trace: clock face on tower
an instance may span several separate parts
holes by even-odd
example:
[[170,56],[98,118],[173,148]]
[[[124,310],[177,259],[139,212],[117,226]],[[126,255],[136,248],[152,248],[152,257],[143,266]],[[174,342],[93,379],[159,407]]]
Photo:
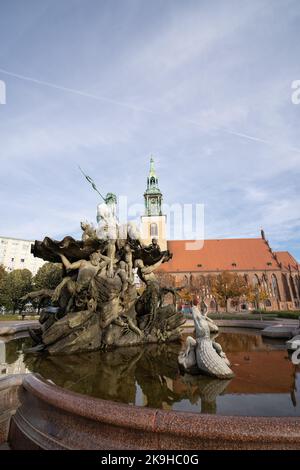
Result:
[[157,201],[154,199],[152,199],[151,202],[151,214],[153,215],[157,215]]

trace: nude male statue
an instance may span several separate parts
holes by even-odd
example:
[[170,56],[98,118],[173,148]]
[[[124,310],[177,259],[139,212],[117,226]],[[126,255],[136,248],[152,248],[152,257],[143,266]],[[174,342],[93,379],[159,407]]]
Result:
[[116,214],[116,204],[117,200],[116,196],[112,193],[108,193],[105,198],[105,202],[98,205],[97,208],[97,220],[98,224],[97,235],[101,240],[107,240],[107,255],[110,259],[108,274],[108,277],[112,278],[114,275],[114,271],[113,267],[116,250],[116,241],[118,237],[118,222]]
[[96,231],[93,226],[86,222],[82,221],[80,224],[82,231],[83,231],[82,236],[82,241],[87,241],[87,240],[92,238],[96,238]]
[[125,254],[124,256],[126,265],[128,278],[128,282],[131,284],[133,284],[134,280],[133,267],[133,261],[132,250],[129,244],[126,244],[124,248]]
[[55,290],[52,299],[54,301],[58,301],[63,288],[65,285],[72,296],[66,309],[66,313],[69,310],[72,300],[76,294],[80,293],[84,288],[88,287],[93,278],[99,273],[103,275],[104,270],[106,270],[110,262],[110,258],[101,254],[101,253],[96,251],[91,254],[89,260],[81,260],[71,263],[64,254],[58,253],[66,269],[72,271],[79,270],[75,281],[69,276],[65,277]]
[[119,263],[119,266],[115,274],[115,276],[119,276],[119,279],[120,277],[122,283],[122,287],[121,296],[123,297],[125,292],[126,292],[128,285],[128,274],[126,268],[126,262],[121,260]]
[[137,273],[140,278],[146,285],[146,289],[142,296],[144,298],[144,302],[148,311],[148,321],[144,331],[146,333],[150,331],[152,325],[155,320],[158,308],[160,303],[161,297],[161,290],[158,282],[154,274],[154,272],[164,261],[169,259],[167,254],[162,256],[160,260],[154,264],[149,266],[145,266],[142,259],[137,259],[134,266],[138,268]]
[[168,255],[163,255],[161,259],[159,261],[152,265],[148,266],[144,266],[144,263],[142,259],[138,259],[135,261],[135,265],[138,269],[137,271],[138,275],[143,282],[148,286],[149,284],[154,283],[158,284],[158,282],[153,272],[166,260],[169,260]]

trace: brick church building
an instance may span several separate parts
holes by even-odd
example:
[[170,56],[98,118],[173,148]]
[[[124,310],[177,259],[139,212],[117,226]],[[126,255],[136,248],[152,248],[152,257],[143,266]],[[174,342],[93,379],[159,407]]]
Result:
[[[262,287],[267,296],[265,300],[259,303],[259,307],[268,310],[296,310],[300,308],[300,265],[288,251],[273,251],[262,229],[260,238],[220,239],[204,240],[203,248],[196,250],[186,250],[187,240],[166,240],[166,217],[162,212],[162,194],[158,185],[158,179],[155,171],[153,158],[151,158],[149,175],[147,179],[147,188],[144,194],[145,204],[145,214],[142,218],[141,225],[144,241],[149,244],[152,238],[157,238],[161,249],[169,249],[173,254],[173,259],[161,266],[161,271],[172,275],[175,279],[176,285],[183,285],[192,286],[196,279],[201,276],[205,284],[205,278],[225,272],[236,273],[245,277],[246,282],[253,286]],[[212,295],[206,290],[206,300],[210,312],[215,311],[217,307]],[[247,310],[255,307],[251,302],[241,301],[237,309]],[[235,311],[237,307],[235,303],[228,301],[228,311]]]

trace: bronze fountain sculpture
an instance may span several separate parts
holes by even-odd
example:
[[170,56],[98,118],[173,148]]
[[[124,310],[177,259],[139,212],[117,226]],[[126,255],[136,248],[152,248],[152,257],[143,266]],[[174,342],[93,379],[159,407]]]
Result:
[[[81,222],[82,240],[78,241],[69,236],[58,242],[47,237],[42,242],[36,241],[32,248],[33,255],[51,262],[61,262],[64,269],[63,279],[54,291],[48,291],[50,305],[40,313],[40,330],[29,331],[34,344],[25,352],[34,353],[45,351],[50,355],[75,353],[115,347],[177,340],[181,335],[184,318],[176,310],[177,290],[172,288],[161,288],[153,273],[163,263],[171,259],[172,255],[169,251],[161,251],[156,241],[147,247],[143,245],[136,227],[131,222],[121,226],[116,219],[116,195],[108,193],[103,203],[98,205],[97,216],[98,228],[94,229],[89,223]],[[137,268],[137,275],[146,287],[140,295],[134,279],[134,268]],[[164,305],[164,296],[171,291],[173,297],[173,305]],[[35,298],[39,292],[34,292]]]

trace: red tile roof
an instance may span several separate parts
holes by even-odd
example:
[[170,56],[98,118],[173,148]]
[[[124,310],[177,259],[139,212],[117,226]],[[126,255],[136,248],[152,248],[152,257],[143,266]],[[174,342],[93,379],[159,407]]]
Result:
[[292,272],[293,271],[297,271],[297,266],[299,266],[297,262],[293,256],[287,251],[277,251],[279,252],[275,252],[279,263],[282,263],[282,268],[288,270],[290,264]]
[[193,271],[202,272],[231,270],[229,271],[248,270],[276,270],[280,269],[278,264],[271,251],[266,241],[262,238],[254,238],[252,239],[235,239],[205,240],[202,248],[195,250],[186,250],[186,243],[191,241],[182,240],[168,241],[168,248],[173,254],[173,258],[169,262],[162,265],[161,269],[166,272],[189,272]]

